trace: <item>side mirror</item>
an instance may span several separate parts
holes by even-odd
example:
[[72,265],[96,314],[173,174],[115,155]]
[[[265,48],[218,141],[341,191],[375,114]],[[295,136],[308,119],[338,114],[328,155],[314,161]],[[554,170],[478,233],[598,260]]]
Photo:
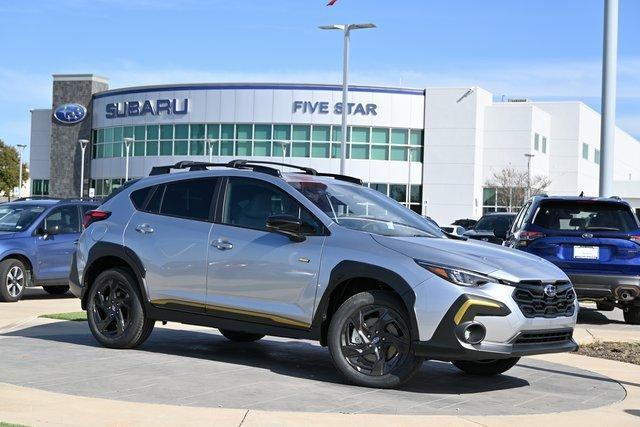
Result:
[[282,234],[286,236],[291,240],[295,242],[302,242],[307,238],[301,234],[302,222],[301,220],[291,215],[273,215],[267,218],[266,227],[268,230]]

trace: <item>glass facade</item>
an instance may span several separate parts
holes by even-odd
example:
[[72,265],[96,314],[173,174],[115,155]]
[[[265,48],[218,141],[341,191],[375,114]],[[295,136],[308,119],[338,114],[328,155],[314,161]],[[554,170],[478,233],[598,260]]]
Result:
[[[102,128],[93,131],[92,158],[97,159],[124,156],[123,138],[135,138],[130,152],[130,156],[197,156],[202,155],[242,157],[258,156],[269,157],[282,157],[282,146],[277,141],[291,142],[286,149],[286,157],[303,158],[340,158],[341,126],[319,125],[277,124],[208,123],[206,124],[172,124]],[[423,129],[406,129],[352,126],[348,128],[347,142],[347,157],[353,159],[407,161],[410,154],[412,161],[421,162],[424,144]]]
[[483,190],[483,214],[491,212],[517,212],[524,203],[525,199],[525,190],[522,188],[505,188],[485,187]]
[[49,195],[49,179],[33,179],[31,185],[31,196],[45,196]]

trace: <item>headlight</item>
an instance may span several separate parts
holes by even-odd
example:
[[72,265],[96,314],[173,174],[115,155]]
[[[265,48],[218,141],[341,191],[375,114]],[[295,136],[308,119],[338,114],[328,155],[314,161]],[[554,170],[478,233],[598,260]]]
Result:
[[489,283],[499,283],[498,280],[486,275],[465,270],[432,264],[419,260],[415,260],[418,264],[429,271],[446,280],[457,285],[471,287],[477,287]]

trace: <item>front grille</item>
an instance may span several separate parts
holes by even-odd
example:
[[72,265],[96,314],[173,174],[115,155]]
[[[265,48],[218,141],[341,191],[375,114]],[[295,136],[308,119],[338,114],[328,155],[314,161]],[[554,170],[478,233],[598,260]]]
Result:
[[519,335],[513,344],[531,344],[554,343],[561,343],[566,342],[572,339],[572,329],[567,329],[563,330],[534,332],[524,332]]
[[[540,281],[523,281],[518,283],[512,295],[525,317],[530,318],[542,317],[546,318],[565,317],[569,317],[573,315],[575,310],[574,299],[575,301],[575,293],[571,283],[566,281],[560,281],[553,283],[544,283]],[[545,294],[544,289],[548,284],[555,285],[556,289],[556,294],[552,296]]]

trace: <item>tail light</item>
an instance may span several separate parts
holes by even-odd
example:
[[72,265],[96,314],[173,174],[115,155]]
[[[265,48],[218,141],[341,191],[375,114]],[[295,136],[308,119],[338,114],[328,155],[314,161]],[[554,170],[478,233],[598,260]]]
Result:
[[87,212],[84,216],[83,221],[83,228],[86,229],[90,224],[107,219],[111,214],[111,212],[98,210],[92,210]]
[[516,246],[527,246],[529,242],[545,236],[542,232],[522,230],[516,236],[518,241]]

